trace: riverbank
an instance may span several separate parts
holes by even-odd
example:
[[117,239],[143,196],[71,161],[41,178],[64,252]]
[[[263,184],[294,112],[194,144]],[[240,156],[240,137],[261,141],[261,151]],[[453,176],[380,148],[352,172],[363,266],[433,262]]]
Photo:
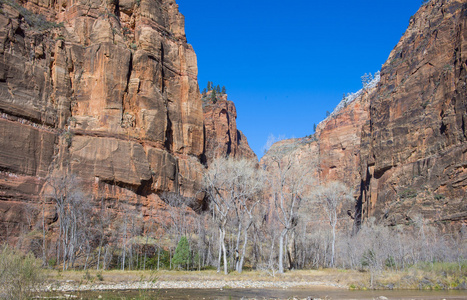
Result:
[[104,271],[89,270],[85,271],[64,271],[50,270],[46,271],[46,281],[42,291],[70,292],[78,291],[121,290],[168,289],[263,289],[268,288],[281,289],[302,288],[325,289],[342,289],[365,290],[369,289],[390,290],[418,289],[425,290],[438,290],[467,289],[467,275],[454,277],[436,270],[428,271],[414,268],[408,270],[396,272],[386,272],[373,275],[373,284],[370,272],[363,272],[352,270],[330,269],[289,271],[284,274],[276,274],[272,276],[266,272],[256,271],[246,271],[241,274],[234,272],[224,275],[215,271],[170,271],[166,270],[156,271],[122,271],[118,270]]
[[359,274],[352,271],[328,270],[291,271],[281,275],[270,276],[262,272],[254,271],[248,271],[241,274],[233,273],[223,275],[213,271],[158,271],[100,271],[92,270],[90,271],[47,271],[47,279],[42,291],[49,291],[65,292],[82,291],[119,290],[162,289],[254,289],[273,288],[277,289],[304,288],[348,289],[350,280]]

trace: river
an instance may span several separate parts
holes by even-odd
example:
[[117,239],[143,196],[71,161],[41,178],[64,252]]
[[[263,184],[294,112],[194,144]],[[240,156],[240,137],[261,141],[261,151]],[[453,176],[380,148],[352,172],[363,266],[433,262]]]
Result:
[[168,289],[166,290],[114,291],[104,291],[54,294],[44,298],[53,299],[65,295],[80,299],[201,299],[205,300],[212,299],[226,300],[233,299],[290,299],[294,298],[301,299],[341,299],[345,300],[356,299],[372,300],[375,299],[398,299],[402,300],[422,299],[426,300],[459,299],[467,299],[467,291],[449,291],[389,290],[367,291],[353,291],[338,289],[327,290],[323,289]]

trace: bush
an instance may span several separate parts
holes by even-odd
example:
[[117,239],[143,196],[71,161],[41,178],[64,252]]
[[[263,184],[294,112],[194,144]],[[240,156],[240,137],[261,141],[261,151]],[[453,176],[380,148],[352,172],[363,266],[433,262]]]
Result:
[[42,282],[42,277],[41,262],[38,260],[31,254],[24,255],[13,249],[7,246],[2,246],[0,249],[0,299],[30,299],[33,293],[37,292],[38,289]]
[[104,277],[103,277],[102,273],[98,273],[97,272],[96,277],[99,281],[104,281]]
[[173,257],[173,264],[176,265],[188,266],[190,262],[191,258],[191,254],[189,246],[189,243],[186,237],[182,236],[178,244]]

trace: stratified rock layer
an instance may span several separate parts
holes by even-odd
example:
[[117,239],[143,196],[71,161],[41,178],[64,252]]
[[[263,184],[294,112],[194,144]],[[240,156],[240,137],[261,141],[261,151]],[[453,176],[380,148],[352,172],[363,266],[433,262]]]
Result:
[[[408,222],[421,215],[444,224],[448,221],[462,221],[467,219],[466,191],[467,187],[467,149],[465,124],[467,119],[466,55],[467,21],[467,1],[454,1],[434,0],[422,6],[417,14],[411,18],[408,30],[391,53],[381,72],[381,79],[377,87],[366,91],[357,99],[329,117],[319,125],[314,137],[282,142],[273,146],[272,150],[299,157],[305,161],[313,161],[316,175],[321,183],[333,180],[343,181],[354,189],[357,204],[355,213],[359,223],[360,217],[366,218],[373,216],[385,223],[393,225]],[[269,159],[267,154],[261,161],[267,165]]]
[[235,157],[241,157],[257,161],[257,156],[251,149],[245,136],[237,127],[236,122],[237,114],[235,106],[233,102],[227,100],[227,95],[218,95],[214,104],[209,95],[204,97],[203,108],[205,124],[205,136],[206,134],[205,145],[206,159],[208,164],[212,159],[226,156]]
[[[56,222],[53,202],[47,196],[52,188],[45,183],[54,171],[63,170],[78,175],[88,198],[106,202],[109,207],[116,207],[115,203],[125,203],[126,207],[142,213],[148,219],[150,208],[161,207],[159,193],[172,192],[193,200],[191,204],[199,204],[205,198],[201,188],[206,159],[210,159],[210,154],[205,153],[204,116],[197,80],[197,58],[185,37],[184,20],[174,0],[73,1],[69,0],[49,1],[25,1],[20,4],[12,0],[1,1],[0,21],[0,236],[18,237],[21,226],[27,224],[31,229],[39,215],[38,205],[44,202],[48,223]],[[229,102],[229,113],[233,122],[227,125],[237,138],[230,145],[235,152],[252,154],[243,136],[237,132],[235,107]],[[224,136],[216,135],[220,143],[224,142]],[[210,119],[209,124],[223,122]]]
[[391,53],[381,72],[381,83],[370,101],[369,122],[363,129],[361,170],[362,182],[362,211],[365,217],[374,215],[392,224],[410,221],[417,213],[438,221],[467,219],[467,203],[466,199],[467,177],[467,149],[465,123],[467,116],[466,64],[467,60],[467,1],[432,1],[422,7],[416,15],[411,18],[408,30]]
[[178,192],[187,197],[194,197],[200,189],[203,169],[200,160],[204,150],[203,115],[197,80],[197,67],[196,56],[191,46],[187,44],[184,31],[184,19],[173,0],[151,0],[110,2],[92,1],[26,2],[21,5],[13,1],[2,1],[0,17],[0,138],[0,236],[15,235],[31,209],[30,204],[38,204],[45,179],[55,169],[67,169],[79,176],[96,198],[142,197],[163,191]]

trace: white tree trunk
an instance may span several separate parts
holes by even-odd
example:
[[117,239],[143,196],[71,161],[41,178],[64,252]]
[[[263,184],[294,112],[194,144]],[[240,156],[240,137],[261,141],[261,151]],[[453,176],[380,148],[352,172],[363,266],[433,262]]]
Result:
[[331,254],[331,259],[330,266],[333,267],[334,267],[335,256],[335,252],[336,234],[336,224],[333,224],[332,231],[332,237]]
[[225,228],[222,228],[222,238],[221,240],[223,253],[224,269],[224,274],[227,275],[228,275],[228,271],[227,256],[225,241]]
[[279,260],[278,273],[282,274],[284,273],[284,269],[283,264],[284,264],[283,260],[284,254],[284,246],[285,238],[287,233],[287,229],[284,229],[281,233],[280,237],[279,238]]
[[240,259],[238,264],[237,271],[237,272],[242,273],[242,272],[244,261],[246,250],[247,245],[248,241],[248,229],[246,229],[244,233],[244,240],[243,247]]
[[223,230],[219,229],[219,246],[218,261],[217,272],[219,273],[221,269],[222,250],[223,237],[222,236],[222,231]]

